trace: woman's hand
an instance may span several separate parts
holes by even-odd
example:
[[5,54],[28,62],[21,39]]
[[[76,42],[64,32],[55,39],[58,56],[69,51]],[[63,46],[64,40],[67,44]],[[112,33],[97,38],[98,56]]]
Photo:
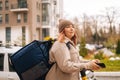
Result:
[[95,63],[97,63],[101,62],[97,59],[94,60],[90,61],[87,63],[86,62],[87,66],[87,69],[96,70],[102,69],[101,68],[101,67]]
[[59,32],[58,41],[60,42],[64,42],[65,35],[63,30],[60,34]]
[[95,60],[91,60],[96,63],[100,63],[100,60],[98,59],[93,59]]

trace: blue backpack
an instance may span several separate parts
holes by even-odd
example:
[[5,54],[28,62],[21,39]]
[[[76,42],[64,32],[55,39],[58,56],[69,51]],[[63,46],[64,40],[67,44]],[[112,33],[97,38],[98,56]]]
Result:
[[[10,56],[10,60],[11,64],[17,73],[20,79],[21,80],[45,80],[45,77],[47,73],[50,69],[53,64],[49,64],[49,51],[52,46],[53,42],[54,42],[53,40],[43,41],[34,40],[34,41],[25,46],[16,52],[12,55]],[[65,45],[67,45],[69,49],[69,47],[68,43]]]

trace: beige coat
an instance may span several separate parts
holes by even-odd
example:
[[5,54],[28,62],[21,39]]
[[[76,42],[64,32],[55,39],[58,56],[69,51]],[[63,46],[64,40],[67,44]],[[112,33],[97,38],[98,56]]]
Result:
[[46,77],[46,80],[80,80],[79,75],[80,70],[84,68],[85,68],[85,63],[81,63],[79,57],[79,53],[76,48],[72,45],[70,43],[70,48],[69,50],[65,43],[66,43],[71,40],[67,39],[66,39],[64,43],[61,43],[57,41],[54,43],[50,51],[50,62],[55,62],[55,63],[52,67],[48,73]]

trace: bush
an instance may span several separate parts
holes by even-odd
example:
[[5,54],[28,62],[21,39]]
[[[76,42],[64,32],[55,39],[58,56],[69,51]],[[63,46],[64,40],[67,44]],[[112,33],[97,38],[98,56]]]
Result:
[[104,59],[104,56],[102,51],[99,51],[98,53],[94,55],[94,58],[97,59],[101,60]]
[[88,53],[86,47],[85,49],[86,41],[85,43],[85,38],[82,37],[81,40],[80,45],[79,49],[80,48],[79,54],[83,57],[85,57]]
[[117,43],[116,54],[120,54],[120,41],[119,39]]
[[102,60],[100,61],[106,65],[106,68],[104,68],[96,71],[106,71],[104,72],[108,71],[111,72],[111,71],[115,72],[113,71],[118,71],[116,72],[120,71],[120,66],[119,68],[120,64],[119,65],[120,61],[120,60],[116,60],[112,61],[104,59],[105,60]]

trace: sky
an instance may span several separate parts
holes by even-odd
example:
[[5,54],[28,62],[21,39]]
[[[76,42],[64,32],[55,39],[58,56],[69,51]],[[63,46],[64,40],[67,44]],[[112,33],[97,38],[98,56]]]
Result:
[[101,13],[106,9],[104,8],[111,7],[120,8],[120,0],[63,0],[64,5],[63,3],[64,8],[63,6],[64,10],[63,8],[64,12],[64,16],[69,17],[73,17],[81,15],[85,13],[85,14],[90,15],[96,15]]

